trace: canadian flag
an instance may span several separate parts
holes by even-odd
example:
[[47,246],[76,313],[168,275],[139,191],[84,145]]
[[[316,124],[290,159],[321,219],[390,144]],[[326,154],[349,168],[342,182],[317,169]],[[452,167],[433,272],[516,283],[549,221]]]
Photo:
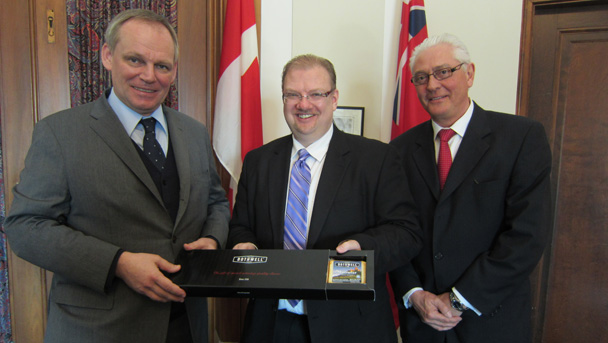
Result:
[[213,144],[215,152],[220,162],[230,175],[230,185],[229,198],[232,202],[234,193],[241,173],[243,159],[247,152],[263,144],[262,131],[260,89],[260,79],[258,53],[257,35],[254,4],[253,0],[227,0],[226,15],[223,36],[219,75],[216,100],[213,133]]

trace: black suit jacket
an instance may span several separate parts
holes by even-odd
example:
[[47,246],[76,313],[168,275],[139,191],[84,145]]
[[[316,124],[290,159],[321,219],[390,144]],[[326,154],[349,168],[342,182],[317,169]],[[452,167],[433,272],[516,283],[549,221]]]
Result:
[[[317,190],[309,231],[307,249],[335,249],[342,240],[356,239],[364,250],[374,250],[376,275],[375,279],[376,301],[306,301],[312,342],[396,342],[396,335],[386,288],[385,273],[407,262],[418,253],[421,244],[419,227],[397,152],[387,144],[344,133],[334,128]],[[230,227],[229,246],[242,242],[252,242],[262,249],[283,249],[284,215],[292,145],[292,136],[285,136],[251,152],[245,158]],[[266,342],[272,339],[277,300],[252,299],[248,308],[243,342]]]
[[431,121],[426,122],[408,131],[391,142],[401,155],[412,194],[420,212],[420,219],[424,234],[424,245],[420,254],[407,266],[392,274],[393,285],[399,298],[415,286],[440,295],[454,287],[483,315],[478,317],[473,311],[465,311],[461,322],[452,330],[440,333],[422,322],[413,308],[400,313],[402,337],[409,342],[506,342],[529,342],[531,301],[530,297],[529,276],[542,254],[549,224],[551,154],[545,133],[541,124],[523,117],[486,111],[475,104],[473,114],[446,181],[444,190],[440,193]]

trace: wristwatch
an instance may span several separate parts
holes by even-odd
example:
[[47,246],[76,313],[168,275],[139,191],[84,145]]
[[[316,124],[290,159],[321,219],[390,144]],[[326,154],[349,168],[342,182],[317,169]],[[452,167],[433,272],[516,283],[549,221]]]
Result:
[[458,311],[461,312],[468,310],[468,307],[462,303],[460,301],[454,292],[450,292],[449,295],[450,303],[452,307],[453,308]]

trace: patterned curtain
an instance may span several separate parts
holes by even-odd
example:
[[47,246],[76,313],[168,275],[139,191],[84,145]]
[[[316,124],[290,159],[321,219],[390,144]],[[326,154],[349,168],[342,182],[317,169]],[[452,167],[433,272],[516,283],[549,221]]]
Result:
[[[111,79],[110,74],[102,65],[100,54],[103,43],[103,35],[110,20],[119,13],[127,9],[136,8],[148,9],[165,16],[177,31],[177,0],[67,0],[68,50],[68,56],[70,79],[70,86],[71,106],[73,107],[94,101],[107,89],[111,87]],[[168,106],[178,110],[176,82],[171,88],[165,103]]]
[[[8,266],[6,244],[6,240],[3,228],[0,234],[0,342],[12,342],[9,294],[8,273]],[[0,217],[0,226],[2,225],[5,215],[5,207],[4,186],[3,173],[1,137],[1,129],[0,131]]]

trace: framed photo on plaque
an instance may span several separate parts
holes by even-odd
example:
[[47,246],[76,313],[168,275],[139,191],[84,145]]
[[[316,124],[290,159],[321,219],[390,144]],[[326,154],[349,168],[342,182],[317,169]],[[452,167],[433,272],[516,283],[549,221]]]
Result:
[[350,284],[354,283],[359,284],[366,284],[366,262],[361,260],[347,260],[331,258],[330,257],[328,265],[328,274],[327,283],[331,283]]
[[346,133],[357,135],[363,135],[364,111],[364,107],[338,106],[333,115],[333,120],[335,125],[342,131]]

